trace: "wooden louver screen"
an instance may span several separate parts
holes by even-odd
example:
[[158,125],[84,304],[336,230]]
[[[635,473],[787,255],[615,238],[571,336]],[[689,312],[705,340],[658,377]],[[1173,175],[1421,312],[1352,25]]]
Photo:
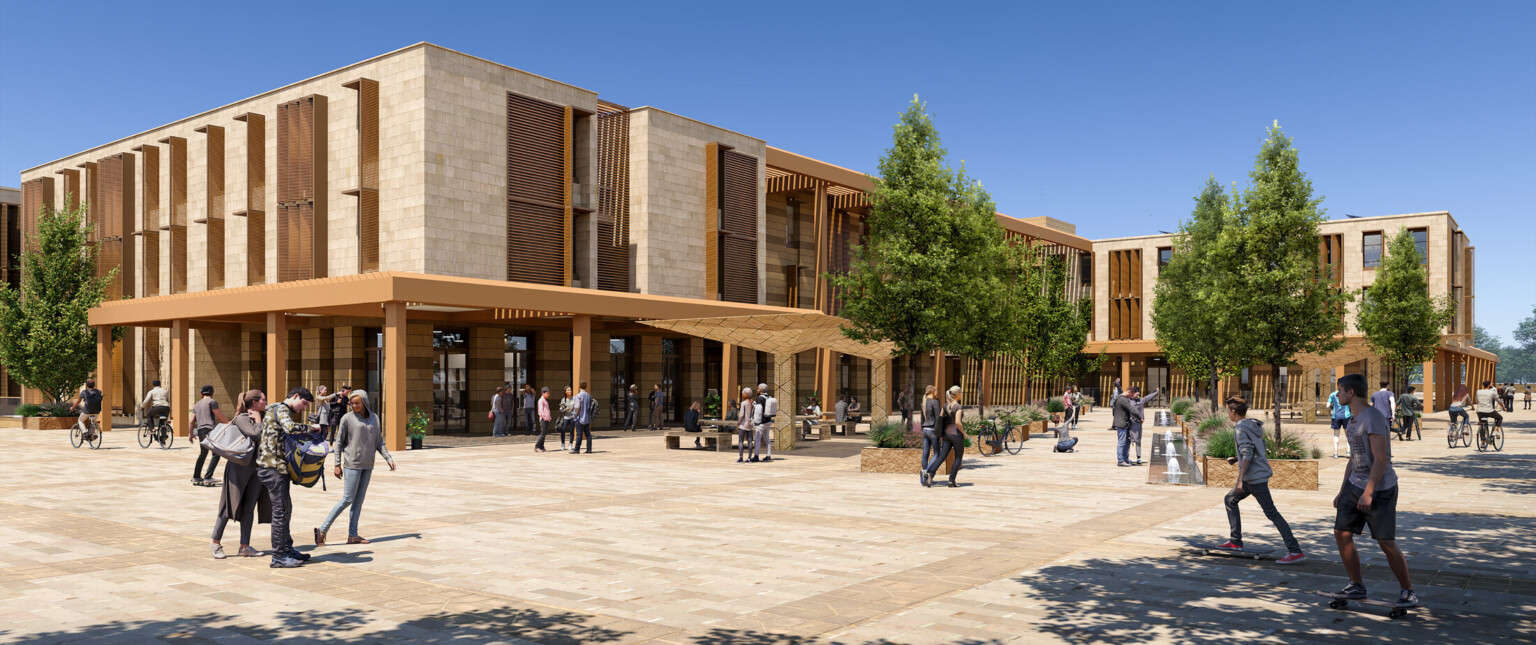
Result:
[[225,237],[224,233],[225,185],[225,131],[223,127],[210,125],[196,130],[205,134],[205,216],[202,220],[205,225],[205,255],[206,289],[224,288],[225,276]]
[[326,235],[325,203],[327,171],[326,139],[327,105],[326,96],[315,94],[278,106],[278,184],[277,188],[278,282],[284,282],[317,278],[326,276]]
[[100,215],[102,229],[99,236],[98,272],[104,275],[116,268],[117,273],[108,287],[108,299],[118,299],[131,295],[134,282],[133,237],[124,233],[132,226],[132,213],[135,201],[135,188],[134,183],[135,167],[133,154],[120,153],[101,160],[97,165],[99,197],[101,201],[95,209]]
[[246,192],[245,209],[233,214],[246,217],[246,245],[247,285],[266,283],[266,252],[265,199],[266,195],[265,116],[257,113],[246,113],[234,118],[246,124]]
[[1109,262],[1110,340],[1137,340],[1143,338],[1142,313],[1142,288],[1141,275],[1142,251],[1138,249],[1110,251]]
[[185,293],[187,282],[187,216],[188,200],[186,139],[179,137],[170,137],[160,141],[167,145],[169,188],[166,220],[160,229],[167,233],[163,242],[168,248],[170,278],[168,293]]
[[570,286],[571,264],[570,139],[572,116],[570,108],[515,94],[507,93],[507,280],[513,281],[564,286]]
[[[102,239],[104,228],[104,222],[100,205],[99,180],[98,164],[94,162],[85,162],[79,165],[84,170],[83,195],[80,196],[83,207],[87,209],[86,216],[93,227],[91,241],[98,242]],[[100,263],[96,269],[98,278],[102,275]]]
[[160,259],[159,229],[160,225],[160,161],[159,148],[150,144],[135,148],[142,159],[142,166],[140,188],[142,195],[142,211],[138,233],[143,252],[143,261],[138,265],[143,268],[141,294],[145,297],[159,295]]
[[35,242],[34,238],[36,234],[38,217],[43,208],[53,208],[55,195],[55,183],[53,178],[46,177],[32,180],[23,184],[22,199],[22,210],[20,228],[24,248]]
[[379,193],[379,85],[377,81],[365,78],[345,84],[344,87],[358,91],[357,125],[358,133],[358,163],[359,185],[355,191],[346,191],[358,198],[359,273],[378,271],[380,262],[379,235],[380,198]]
[[629,115],[628,109],[601,103],[597,118],[598,140],[597,162],[598,182],[598,289],[626,292],[630,290],[629,229]]
[[757,158],[724,149],[720,157],[719,201],[720,269],[719,294],[722,301],[756,303],[758,294],[758,248],[757,221],[758,185]]

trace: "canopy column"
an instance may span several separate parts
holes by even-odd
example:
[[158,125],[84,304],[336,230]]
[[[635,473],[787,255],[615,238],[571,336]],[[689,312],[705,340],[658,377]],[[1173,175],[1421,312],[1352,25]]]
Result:
[[285,399],[287,391],[286,381],[287,335],[285,314],[281,312],[267,312],[266,318],[266,394],[268,401],[275,402]]
[[591,358],[592,351],[591,344],[591,315],[574,315],[572,319],[572,366],[571,370],[572,378],[571,386],[573,393],[579,392],[583,383],[588,383],[590,378]]
[[774,355],[775,362],[774,371],[774,388],[771,394],[779,400],[778,411],[774,421],[774,448],[780,450],[793,450],[796,446],[799,433],[795,426],[795,402],[797,398],[796,383],[796,354],[781,352]]
[[722,352],[721,414],[723,418],[727,411],[728,406],[736,405],[740,400],[740,388],[738,384],[739,354],[738,346],[730,343],[722,343]]
[[1423,363],[1422,368],[1423,373],[1422,382],[1423,409],[1426,413],[1435,411],[1434,405],[1438,397],[1436,371],[1437,359],[1440,353],[1437,349],[1435,356]]
[[171,335],[170,419],[172,431],[179,434],[183,428],[189,428],[189,413],[191,406],[189,395],[190,391],[189,356],[189,325],[186,319],[172,320]]
[[111,429],[111,423],[114,387],[113,378],[112,326],[96,326],[97,338],[97,368],[96,373],[97,387],[102,393],[100,425],[104,429]]
[[820,375],[821,381],[818,386],[821,392],[822,408],[824,412],[830,412],[834,410],[838,399],[837,384],[839,380],[838,360],[839,356],[837,352],[829,349],[821,350],[823,370]]
[[406,449],[407,429],[409,418],[407,410],[407,316],[405,303],[401,302],[384,302],[385,322],[383,349],[383,385],[385,435],[388,449],[401,451]]
[[890,415],[891,385],[891,358],[871,359],[871,382],[870,405],[872,430],[874,423],[885,421]]

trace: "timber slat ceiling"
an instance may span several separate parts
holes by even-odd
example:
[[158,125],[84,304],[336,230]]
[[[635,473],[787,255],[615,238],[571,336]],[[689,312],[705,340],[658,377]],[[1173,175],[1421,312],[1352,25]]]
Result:
[[569,108],[508,92],[507,97],[507,280],[554,285],[569,284],[568,271],[569,236],[567,214],[569,206],[568,153],[566,142],[569,125]]
[[841,353],[874,360],[888,359],[894,354],[894,345],[887,342],[866,344],[851,340],[844,336],[840,328],[849,322],[839,317],[813,312],[808,313],[639,321],[645,325],[773,354],[795,354],[815,348],[828,348]]

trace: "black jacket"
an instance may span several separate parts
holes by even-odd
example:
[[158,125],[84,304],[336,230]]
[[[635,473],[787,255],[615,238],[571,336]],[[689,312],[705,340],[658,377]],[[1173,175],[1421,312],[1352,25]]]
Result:
[[1134,403],[1130,397],[1126,396],[1120,396],[1113,402],[1113,418],[1112,427],[1115,429],[1128,429],[1133,423],[1142,421],[1141,415],[1136,412]]

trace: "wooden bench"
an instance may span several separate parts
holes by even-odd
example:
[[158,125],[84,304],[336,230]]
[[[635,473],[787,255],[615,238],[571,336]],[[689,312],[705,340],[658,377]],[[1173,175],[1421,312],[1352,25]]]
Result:
[[[1283,403],[1279,405],[1279,413],[1285,414],[1287,418],[1294,418],[1302,416],[1301,406],[1295,404]],[[1266,419],[1277,411],[1273,408],[1265,408]]]
[[669,430],[665,432],[666,449],[681,449],[681,439],[688,437],[704,440],[705,448],[713,448],[718,452],[727,452],[732,446],[732,438],[735,432],[715,431],[689,432],[683,430]]

